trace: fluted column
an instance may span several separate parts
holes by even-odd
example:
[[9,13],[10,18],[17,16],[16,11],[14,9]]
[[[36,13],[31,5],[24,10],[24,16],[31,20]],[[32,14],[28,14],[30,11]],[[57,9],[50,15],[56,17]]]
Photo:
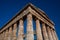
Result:
[[2,40],[3,40],[3,31],[2,33]]
[[18,36],[18,40],[23,40],[23,35],[24,31],[22,30],[24,30],[23,23],[23,19],[20,19],[19,21],[19,25]]
[[6,29],[5,34],[5,36],[4,40],[8,40],[8,29]]
[[3,31],[3,40],[4,40],[5,35]]
[[38,19],[36,19],[36,30],[37,36],[37,40],[43,40],[42,35],[40,24],[40,23]]
[[0,40],[1,40],[1,33],[0,35]]
[[8,28],[6,31],[6,40],[8,40]]
[[54,29],[54,32],[56,40],[58,40],[57,34],[56,33]]
[[45,40],[49,40],[47,32],[45,23],[42,23],[42,31],[44,39]]
[[2,40],[3,40],[3,32],[1,38],[2,36]]
[[3,39],[2,36],[2,32],[1,35],[1,40]]
[[53,35],[53,40],[56,40],[53,29],[51,29],[52,37]]
[[0,35],[0,40],[1,40],[1,33]]
[[9,40],[12,40],[12,25],[9,29]]
[[17,28],[17,24],[16,22],[13,26],[13,40],[17,40],[16,36]]
[[7,36],[6,31],[5,29],[5,31],[5,36],[4,40],[6,40],[6,34]]
[[53,40],[52,36],[50,27],[48,25],[47,28],[47,32],[50,40]]
[[32,19],[32,14],[28,14],[27,17],[27,38],[25,39],[30,40],[34,40],[33,28]]

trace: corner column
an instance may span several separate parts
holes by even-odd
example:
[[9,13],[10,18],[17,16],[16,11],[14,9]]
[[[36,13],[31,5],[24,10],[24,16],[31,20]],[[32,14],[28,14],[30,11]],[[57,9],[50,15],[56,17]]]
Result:
[[53,29],[51,29],[52,37],[53,35],[53,40],[56,40]]
[[45,40],[49,40],[47,32],[45,23],[42,23],[42,31],[44,39]]
[[50,27],[48,25],[47,28],[47,32],[50,40],[53,40],[52,36]]
[[25,39],[30,40],[34,40],[34,36],[33,29],[32,18],[32,14],[28,14],[27,17],[27,38]]
[[57,34],[56,33],[54,29],[54,32],[56,40],[58,40]]
[[37,36],[37,40],[43,40],[42,35],[40,24],[40,22],[37,18],[36,21],[36,30]]
[[23,40],[24,29],[23,24],[23,19],[20,19],[19,21],[19,25],[18,36],[18,40]]

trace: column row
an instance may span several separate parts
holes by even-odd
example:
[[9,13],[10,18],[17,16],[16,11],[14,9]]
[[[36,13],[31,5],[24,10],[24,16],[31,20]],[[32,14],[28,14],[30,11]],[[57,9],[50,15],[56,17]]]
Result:
[[[22,17],[19,21],[18,34],[17,36],[17,24],[18,26],[17,22],[12,25],[3,32],[0,34],[0,40],[24,40],[24,26],[23,22],[24,22]],[[53,29],[48,26],[46,26],[46,24],[42,22],[42,28],[41,27],[40,21],[41,22],[39,19],[36,19],[36,30],[37,40],[58,40],[56,33]],[[28,14],[27,17],[27,27],[26,40],[34,40],[34,33],[32,20],[33,19],[32,14]]]

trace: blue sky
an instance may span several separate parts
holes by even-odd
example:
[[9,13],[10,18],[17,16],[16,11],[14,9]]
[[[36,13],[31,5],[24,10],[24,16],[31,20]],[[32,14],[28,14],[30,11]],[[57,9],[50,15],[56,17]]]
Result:
[[60,0],[0,0],[0,29],[5,23],[9,22],[7,21],[9,20],[20,10],[27,4],[30,2],[36,6],[37,7],[41,9],[46,12],[46,13],[49,17],[55,24],[56,31],[59,38],[60,38]]

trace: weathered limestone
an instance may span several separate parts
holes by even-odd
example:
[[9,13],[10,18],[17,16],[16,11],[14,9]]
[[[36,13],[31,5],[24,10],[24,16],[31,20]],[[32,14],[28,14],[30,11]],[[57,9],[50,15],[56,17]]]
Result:
[[23,40],[23,36],[24,30],[23,23],[23,19],[20,19],[19,21],[19,25],[18,36],[18,40]]
[[47,32],[45,23],[42,23],[42,31],[44,39],[45,40],[49,40]]
[[12,25],[9,29],[9,40],[12,40]]
[[6,29],[5,32],[5,36],[4,40],[6,40]]
[[8,40],[8,28],[6,31],[7,36],[6,34],[6,40]]
[[53,40],[56,40],[53,29],[51,29],[52,37],[53,35]]
[[2,40],[3,40],[3,32],[2,34]]
[[[18,12],[17,15],[13,17],[10,21],[0,29],[0,40],[25,40],[26,39],[26,40],[34,40],[35,37],[37,38],[37,40],[58,40],[58,38],[55,31],[55,32],[54,23],[48,18],[48,16],[45,14],[46,13],[39,9],[40,9],[35,7],[34,5],[30,4],[28,5],[25,8],[23,8],[24,9]],[[35,20],[35,18],[38,18],[36,19],[36,33],[35,30],[33,30],[33,23],[32,23],[32,18],[33,18],[33,20]],[[25,17],[27,19],[27,27],[26,28],[27,28],[27,33],[24,34],[24,28],[26,25],[25,25],[25,21],[24,21],[25,20]],[[41,26],[40,22],[43,22]],[[18,23],[18,21],[20,22]],[[21,19],[24,18],[24,19]],[[37,37],[36,37],[37,34]],[[27,18],[26,17],[27,16]],[[49,25],[47,26],[47,25]],[[24,21],[24,22],[23,21]],[[42,26],[42,27],[41,27]],[[42,29],[41,28],[42,28]]]
[[4,40],[8,40],[8,29],[6,29],[5,34],[5,36]]
[[1,33],[0,35],[0,40],[1,40]]
[[47,31],[49,38],[49,40],[53,40],[52,36],[50,27],[48,25],[47,27]]
[[56,40],[58,40],[57,34],[56,33],[54,29],[54,32]]
[[5,36],[5,33],[3,31],[3,38],[2,36],[3,40],[4,40]]
[[1,40],[3,39],[2,34],[1,35]]
[[13,26],[13,40],[17,40],[16,36],[17,28],[17,24],[16,22]]
[[40,23],[38,19],[36,19],[36,30],[37,36],[37,40],[43,40],[42,35],[40,24]]
[[28,14],[27,17],[27,38],[25,39],[30,40],[34,40],[34,36],[33,29],[32,18],[32,14]]

